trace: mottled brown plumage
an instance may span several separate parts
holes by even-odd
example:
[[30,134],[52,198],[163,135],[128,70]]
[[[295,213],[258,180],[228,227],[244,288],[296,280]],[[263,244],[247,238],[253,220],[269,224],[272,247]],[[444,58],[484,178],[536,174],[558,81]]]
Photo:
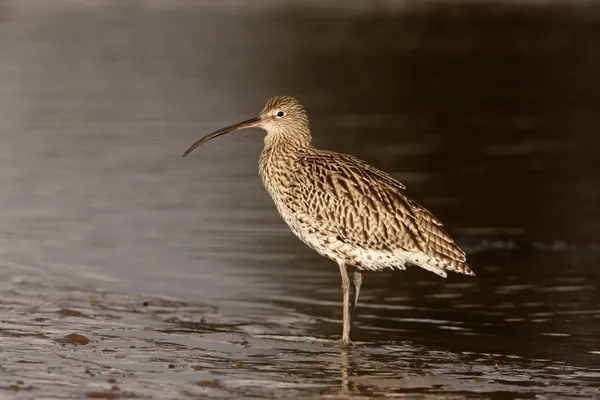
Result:
[[404,195],[405,186],[387,174],[350,155],[317,149],[311,145],[311,137],[308,119],[304,109],[297,100],[284,95],[270,99],[258,117],[217,131],[203,138],[188,149],[184,156],[200,145],[213,138],[233,130],[255,127],[266,129],[265,144],[259,163],[260,175],[280,214],[290,228],[301,240],[320,254],[337,262],[340,268],[344,293],[344,329],[341,343],[344,348],[351,343],[349,338],[351,321],[363,277],[356,271],[353,286],[354,294],[351,306],[348,292],[350,285],[345,266],[353,266],[360,270],[381,270],[385,268],[405,269],[406,265],[413,264],[445,277],[448,270],[474,276],[467,264],[465,253],[444,230],[441,223],[429,211]]

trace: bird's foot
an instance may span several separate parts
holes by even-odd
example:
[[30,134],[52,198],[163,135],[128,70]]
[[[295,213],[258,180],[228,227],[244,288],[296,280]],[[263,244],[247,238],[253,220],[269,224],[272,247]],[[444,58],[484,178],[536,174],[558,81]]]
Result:
[[338,347],[342,349],[350,349],[355,348],[357,347],[355,343],[349,340],[346,340],[340,339],[335,341],[326,343],[325,346],[330,347]]

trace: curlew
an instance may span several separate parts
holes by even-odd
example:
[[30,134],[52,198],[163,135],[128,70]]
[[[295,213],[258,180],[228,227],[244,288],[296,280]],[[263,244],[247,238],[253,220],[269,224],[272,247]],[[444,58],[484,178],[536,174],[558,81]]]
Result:
[[[259,174],[279,213],[294,234],[308,246],[337,263],[341,274],[343,297],[343,326],[340,347],[346,348],[353,344],[350,340],[350,332],[362,282],[361,270],[380,271],[386,268],[404,270],[408,264],[420,267],[446,278],[446,270],[474,276],[467,263],[465,253],[444,230],[441,222],[423,207],[404,195],[405,186],[387,174],[350,155],[318,149],[312,146],[308,117],[302,105],[293,97],[277,96],[268,101],[259,116],[213,132],[193,144],[183,155],[185,157],[199,146],[212,139],[229,132],[249,128],[261,128],[265,130],[264,147],[259,159]],[[348,278],[348,266],[355,267],[352,283]]]

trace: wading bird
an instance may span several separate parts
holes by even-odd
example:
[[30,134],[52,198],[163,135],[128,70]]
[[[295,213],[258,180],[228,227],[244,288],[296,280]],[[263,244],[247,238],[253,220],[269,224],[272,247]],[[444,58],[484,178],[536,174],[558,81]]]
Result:
[[[350,155],[318,149],[312,146],[308,117],[303,107],[296,99],[285,96],[277,96],[268,101],[258,117],[215,131],[196,142],[184,153],[184,157],[206,142],[228,132],[249,128],[263,128],[266,132],[264,148],[260,156],[259,171],[263,183],[273,200],[279,213],[295,235],[307,245],[337,263],[341,274],[343,297],[343,330],[339,346],[346,348],[353,344],[350,340],[350,331],[362,281],[361,270],[380,271],[387,268],[404,270],[408,264],[419,266],[442,277],[449,271],[470,275],[475,275],[467,264],[465,253],[442,228],[442,223],[427,210],[403,194],[405,186],[387,174]],[[347,266],[355,267],[353,282],[348,279]]]

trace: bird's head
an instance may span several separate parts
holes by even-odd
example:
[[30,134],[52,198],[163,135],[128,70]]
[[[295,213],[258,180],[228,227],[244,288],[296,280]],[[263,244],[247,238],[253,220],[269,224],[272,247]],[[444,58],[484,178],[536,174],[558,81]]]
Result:
[[304,107],[294,98],[287,96],[277,96],[270,99],[257,117],[220,129],[207,135],[192,145],[183,155],[184,157],[191,153],[194,149],[214,138],[233,131],[251,128],[261,128],[268,132],[266,140],[277,138],[309,143],[311,139],[308,118]]

